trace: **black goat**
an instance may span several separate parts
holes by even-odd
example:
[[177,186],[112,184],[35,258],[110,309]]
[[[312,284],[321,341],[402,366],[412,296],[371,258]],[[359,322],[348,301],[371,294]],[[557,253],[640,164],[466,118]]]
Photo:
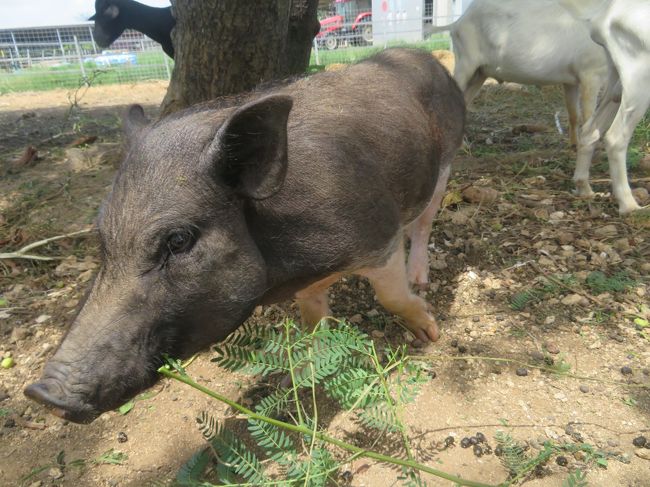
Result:
[[95,20],[94,38],[99,47],[108,47],[128,28],[141,32],[160,44],[167,55],[174,58],[174,50],[171,39],[171,31],[175,24],[175,20],[171,12],[171,7],[159,8],[151,7],[132,0],[96,0],[95,5],[96,12],[89,20]]

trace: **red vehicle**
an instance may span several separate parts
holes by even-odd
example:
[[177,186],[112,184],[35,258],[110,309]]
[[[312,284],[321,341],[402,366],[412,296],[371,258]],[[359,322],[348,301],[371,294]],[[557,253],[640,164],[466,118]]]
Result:
[[321,29],[316,38],[319,45],[331,50],[344,45],[355,45],[371,44],[373,39],[372,28],[372,13],[368,2],[357,0],[335,0],[335,15],[320,20]]

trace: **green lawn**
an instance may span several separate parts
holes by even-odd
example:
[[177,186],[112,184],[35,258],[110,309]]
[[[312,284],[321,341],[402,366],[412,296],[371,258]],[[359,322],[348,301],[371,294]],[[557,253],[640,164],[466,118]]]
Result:
[[[79,64],[75,61],[59,66],[47,66],[39,65],[13,72],[0,71],[0,94],[12,92],[35,91],[44,91],[57,88],[73,89],[83,85],[83,80]],[[143,52],[136,54],[137,64],[105,67],[97,66],[92,62],[84,63],[85,74],[94,85],[127,83],[135,83],[143,81],[168,79],[165,63],[165,55],[161,52]],[[364,46],[366,47],[350,47],[333,50],[319,49],[317,64],[314,50],[311,55],[309,72],[322,70],[327,65],[335,63],[354,63],[366,58],[383,49],[379,47]],[[438,36],[421,42],[408,44],[404,43],[389,44],[392,46],[405,46],[416,47],[428,50],[449,48],[449,37]],[[169,70],[173,69],[173,60],[168,59]]]
[[[76,88],[82,85],[83,79],[78,61],[59,66],[46,66],[38,65],[13,72],[0,71],[0,93],[31,91],[44,91],[57,88]],[[135,83],[141,81],[164,79],[168,79],[165,63],[165,55],[161,52],[145,52],[136,54],[137,64],[132,65],[98,66],[93,62],[84,62],[84,69],[87,77],[92,80],[93,85],[124,83]],[[173,61],[168,59],[169,69],[173,68]]]

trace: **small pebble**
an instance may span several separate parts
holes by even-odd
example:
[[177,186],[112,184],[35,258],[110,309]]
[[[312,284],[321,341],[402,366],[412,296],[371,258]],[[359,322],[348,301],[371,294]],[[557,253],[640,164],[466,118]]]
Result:
[[536,350],[530,353],[531,358],[536,361],[544,361],[545,357],[545,356],[543,353]]
[[475,436],[479,443],[484,443],[486,442],[486,438],[484,434],[481,432],[477,432]]
[[586,385],[580,385],[579,389],[581,393],[586,393],[590,392],[590,388]]
[[117,436],[117,441],[120,443],[124,443],[128,441],[128,436],[123,432],[119,432]]
[[348,483],[352,481],[353,477],[353,473],[349,470],[344,470],[340,475],[341,480]]
[[475,445],[477,445],[479,443],[478,439],[474,436],[473,436],[469,438],[470,444]]
[[650,460],[650,449],[644,448],[643,449],[639,449],[635,450],[635,455],[640,458],[647,460]]
[[647,439],[643,436],[639,436],[635,438],[634,438],[632,442],[632,444],[636,447],[642,448],[642,447],[646,446],[647,442]]
[[551,354],[559,354],[560,350],[558,346],[554,343],[550,342],[547,342],[545,345],[547,351]]
[[57,467],[52,467],[47,471],[48,476],[55,480],[61,479],[64,475],[61,469]]
[[472,321],[474,322],[478,322],[480,321],[480,317],[478,316],[473,316]]
[[498,445],[494,450],[494,452],[495,456],[500,457],[503,455],[503,449],[501,445]]
[[458,340],[456,339],[452,339],[450,343],[451,347],[456,348],[458,347]]
[[586,458],[586,453],[580,450],[578,451],[577,451],[573,454],[574,458],[578,461],[584,461]]
[[526,376],[528,375],[528,371],[526,368],[522,367],[516,369],[516,375],[519,376]]
[[459,345],[458,348],[459,353],[464,354],[467,352],[467,347],[464,345]]
[[558,465],[563,467],[568,465],[568,461],[566,457],[562,456],[558,456],[556,459],[557,466]]
[[465,449],[471,446],[470,438],[464,437],[461,441],[460,446]]
[[631,368],[628,366],[625,366],[621,367],[620,371],[622,375],[630,375],[633,373]]
[[474,445],[473,450],[474,455],[478,457],[481,457],[483,454],[483,449],[478,445]]
[[445,447],[447,448],[452,446],[455,444],[455,440],[453,436],[449,436],[445,438],[444,443]]

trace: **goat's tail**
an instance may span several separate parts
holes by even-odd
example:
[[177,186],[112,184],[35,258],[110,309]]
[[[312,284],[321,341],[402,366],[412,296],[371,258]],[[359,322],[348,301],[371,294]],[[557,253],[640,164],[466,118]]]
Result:
[[450,24],[439,26],[428,25],[423,28],[423,36],[425,39],[429,37],[433,34],[441,32],[449,31],[457,24],[458,20]]

